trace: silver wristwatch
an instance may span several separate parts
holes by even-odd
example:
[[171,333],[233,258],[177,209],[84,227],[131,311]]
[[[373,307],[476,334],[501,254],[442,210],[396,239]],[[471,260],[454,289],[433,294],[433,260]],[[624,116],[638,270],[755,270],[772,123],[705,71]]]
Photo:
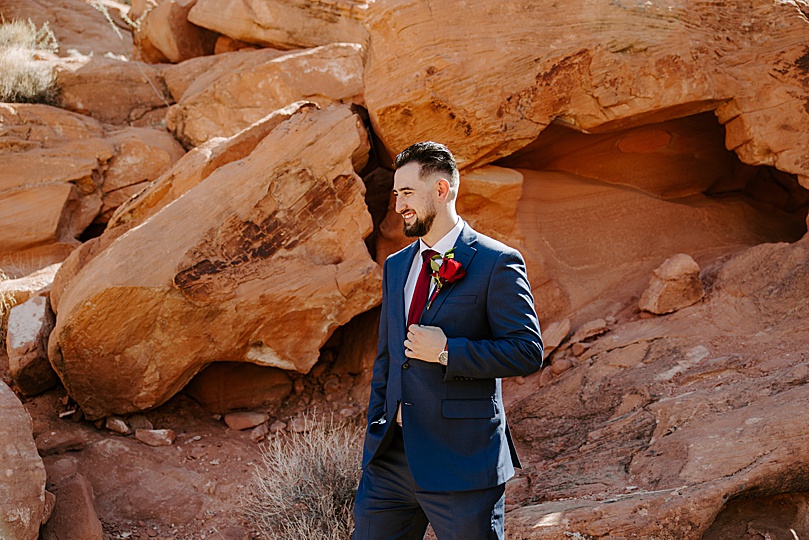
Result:
[[445,350],[438,354],[438,361],[441,365],[446,366],[448,362],[448,352],[449,351]]

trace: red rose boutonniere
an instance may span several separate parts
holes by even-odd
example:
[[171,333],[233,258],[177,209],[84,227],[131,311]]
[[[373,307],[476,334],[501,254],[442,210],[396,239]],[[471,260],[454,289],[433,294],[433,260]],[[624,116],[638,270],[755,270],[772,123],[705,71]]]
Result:
[[432,257],[430,263],[432,280],[435,285],[434,290],[427,303],[427,310],[429,308],[443,286],[459,280],[465,276],[466,272],[462,267],[461,263],[454,259],[454,247],[445,253],[443,257],[437,254]]

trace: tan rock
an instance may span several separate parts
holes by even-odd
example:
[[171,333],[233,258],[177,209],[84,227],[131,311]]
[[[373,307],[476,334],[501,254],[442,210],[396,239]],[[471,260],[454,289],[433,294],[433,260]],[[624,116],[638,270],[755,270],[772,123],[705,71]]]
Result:
[[4,104],[0,106],[0,120],[6,127],[0,137],[4,166],[0,171],[0,253],[15,266],[21,267],[22,271],[36,270],[53,263],[52,252],[38,261],[32,261],[36,255],[44,255],[38,248],[45,244],[79,245],[75,238],[92,222],[100,209],[101,197],[95,179],[101,175],[101,165],[112,157],[114,147],[103,139],[103,127],[93,120],[46,105]]
[[[637,9],[620,3],[575,1],[553,5],[510,3],[489,0],[465,6],[462,18],[455,3],[436,5],[415,0],[376,2],[369,9],[367,25],[371,35],[366,70],[366,100],[374,129],[392,155],[418,140],[439,140],[454,150],[462,166],[485,164],[509,154],[533,141],[552,120],[589,132],[612,131],[716,109],[721,121],[728,125],[728,145],[747,163],[772,165],[786,172],[807,176],[809,135],[803,127],[809,120],[804,103],[809,96],[804,65],[805,17],[798,2],[752,3],[725,17],[722,3],[689,1],[678,5],[652,4]],[[772,36],[771,25],[780,25],[777,39]]]
[[[114,215],[109,224],[109,228],[121,228],[127,230],[141,223],[206,179],[209,175],[219,168],[248,156],[267,135],[280,124],[304,108],[314,106],[305,102],[298,102],[274,112],[228,139],[216,138],[186,154],[176,165],[159,178],[138,196],[124,204]],[[361,168],[361,163],[357,163],[354,168]]]
[[297,0],[223,0],[198,0],[189,14],[189,20],[193,23],[244,42],[284,49],[315,47],[337,42],[366,43],[368,36],[363,24],[366,12],[372,0],[309,1]]
[[175,65],[160,66],[163,78],[174,101],[179,102],[190,88],[192,94],[200,92],[212,84],[219,78],[225,74],[252,67],[256,65],[288,54],[289,52],[271,49],[265,49],[260,51],[244,51],[239,54],[230,54],[226,53],[190,59]]
[[250,440],[257,443],[265,439],[269,433],[269,429],[266,422],[264,422],[257,426],[252,429],[250,435]]
[[33,439],[31,418],[17,397],[6,384],[0,381],[0,427],[0,468],[3,472],[3,480],[0,484],[0,532],[3,537],[24,540],[37,540],[39,533],[39,526],[42,521],[45,504],[45,489],[46,473]]
[[[68,55],[75,50],[82,54],[102,56],[108,53],[118,55],[129,56],[133,51],[132,35],[128,26],[121,21],[113,28],[102,12],[92,7],[89,2],[81,0],[51,0],[44,2],[33,0],[3,0],[0,12],[6,21],[31,19],[39,28],[47,21],[58,40],[60,54]],[[108,6],[108,11],[114,18],[118,18],[113,2],[99,2]]]
[[474,228],[498,239],[512,242],[516,240],[514,230],[519,200],[522,195],[523,175],[515,170],[493,166],[487,166],[466,172],[462,176],[456,209]]
[[127,420],[128,424],[130,425],[132,429],[143,429],[150,430],[154,429],[152,422],[144,415],[138,414],[130,416]]
[[43,528],[41,540],[83,539],[90,540],[102,540],[104,536],[102,526],[93,504],[94,498],[92,486],[81,473],[77,473],[55,488],[56,502],[52,515]]
[[220,55],[224,53],[247,49],[252,50],[258,49],[258,47],[252,45],[238,40],[235,40],[227,36],[221,35],[217,39],[214,48],[214,54]]
[[[20,304],[27,301],[38,292],[43,292],[51,286],[55,275],[61,266],[61,263],[57,263],[45,267],[22,277],[0,281],[0,296],[12,300],[13,305]],[[0,268],[7,269],[7,266],[0,264]]]
[[261,424],[266,423],[270,416],[264,413],[252,412],[235,412],[224,415],[224,421],[230,429],[237,431],[251,429]]
[[128,425],[124,419],[116,416],[111,416],[106,418],[105,423],[105,427],[109,430],[123,435],[127,435],[132,433],[132,428]]
[[[564,372],[573,367],[573,360],[567,357],[562,357],[564,358],[555,359],[552,363],[550,367],[551,370],[554,375],[559,375]],[[574,344],[574,354],[576,354],[575,349],[576,346],[581,345],[577,343],[578,344]]]
[[151,111],[172,105],[173,101],[163,81],[158,67],[150,64],[134,61],[128,61],[100,56],[84,57],[79,61],[64,64],[56,68],[56,83],[60,90],[60,106],[71,111],[90,116],[102,122],[119,125],[134,122]]
[[0,152],[7,167],[0,169],[0,266],[6,273],[19,277],[65,259],[79,244],[77,239],[94,220],[103,221],[102,210],[110,215],[118,203],[144,186],[138,185],[156,178],[185,152],[164,129],[138,128],[113,129],[89,117],[43,105],[21,104],[2,104],[0,108],[0,119],[4,126],[0,139]]
[[17,388],[27,396],[34,396],[55,387],[59,380],[48,361],[47,350],[48,337],[54,326],[55,320],[50,308],[48,298],[43,296],[36,296],[11,308],[8,320],[6,341],[10,373]]
[[70,431],[50,431],[38,434],[35,440],[37,449],[40,455],[46,456],[63,454],[67,452],[81,450],[85,447],[87,442],[84,436],[80,432]]
[[561,344],[568,335],[571,328],[571,323],[570,319],[565,319],[561,321],[555,321],[546,326],[542,326],[541,330],[543,343],[543,357],[546,358]]
[[576,330],[571,338],[571,343],[577,343],[605,333],[609,330],[607,323],[602,317],[583,324]]
[[43,513],[42,522],[43,526],[49,520],[53,513],[55,507],[56,499],[55,495],[51,491],[45,490],[45,505]]
[[[281,124],[258,145],[248,158],[227,164],[139,226],[120,236],[77,271],[59,295],[57,324],[48,347],[53,365],[88,418],[133,412],[158,405],[174,394],[207,364],[225,358],[305,372],[317,361],[319,350],[333,330],[379,301],[380,270],[368,255],[362,238],[370,232],[371,222],[363,201],[363,185],[351,166],[356,152],[369,148],[361,121],[346,106],[321,110],[306,109]],[[206,208],[203,220],[199,208]]]
[[186,393],[201,405],[206,411],[222,414],[238,409],[250,409],[272,404],[279,405],[292,391],[292,383],[285,371],[275,368],[239,363],[219,363],[209,366],[195,377],[186,387]]
[[703,298],[704,294],[704,288],[699,276],[700,270],[699,265],[688,254],[678,254],[664,261],[654,272],[648,287],[641,297],[639,303],[639,309],[657,314],[663,314],[670,313],[691,305]]
[[[609,338],[596,341],[587,352],[588,359],[510,410],[510,426],[516,438],[527,443],[526,451],[535,469],[529,474],[533,493],[543,493],[546,502],[517,509],[509,514],[509,533],[516,538],[549,539],[572,537],[674,538],[688,540],[744,537],[751,529],[774,538],[783,527],[801,529],[805,522],[793,512],[803,503],[778,499],[799,489],[792,487],[809,461],[807,415],[809,400],[805,354],[807,339],[804,322],[809,313],[805,290],[809,244],[805,239],[793,244],[761,244],[717,265],[711,298],[693,308],[664,317],[618,324]],[[759,507],[758,519],[752,519],[752,507]]]
[[[166,62],[175,63],[195,57],[213,54],[217,37],[216,33],[188,22],[188,13],[197,0],[165,0],[159,2],[156,7],[143,14],[139,27],[135,30],[134,39],[143,60],[150,63],[161,63]],[[134,7],[130,12],[130,18],[140,18],[141,14]]]
[[153,180],[157,179],[185,154],[184,150],[172,136],[164,130],[130,127],[110,134],[107,140],[114,145],[115,153],[108,163],[101,188],[103,205],[97,222],[106,223],[116,209],[146,187]]
[[176,438],[175,432],[170,429],[135,429],[135,439],[149,446],[157,447],[158,446],[171,446],[174,442]]
[[205,76],[206,86],[199,80],[184,93],[182,99],[170,109],[166,119],[167,125],[185,146],[197,146],[214,137],[229,137],[276,110],[303,99],[309,99],[323,108],[334,102],[351,103],[362,103],[362,63],[361,46],[354,44],[334,44],[303,51],[294,51],[281,56],[275,51],[256,51],[228,53],[243,66],[237,70],[230,69],[230,63],[219,63]]

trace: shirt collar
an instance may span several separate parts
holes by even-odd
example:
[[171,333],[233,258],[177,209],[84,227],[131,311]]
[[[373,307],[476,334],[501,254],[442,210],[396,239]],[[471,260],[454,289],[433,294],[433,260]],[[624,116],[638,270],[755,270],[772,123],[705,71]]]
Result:
[[449,250],[453,248],[464,227],[464,222],[462,218],[458,217],[455,226],[431,248],[426,245],[420,238],[419,241],[419,254],[428,249],[432,249],[442,256]]

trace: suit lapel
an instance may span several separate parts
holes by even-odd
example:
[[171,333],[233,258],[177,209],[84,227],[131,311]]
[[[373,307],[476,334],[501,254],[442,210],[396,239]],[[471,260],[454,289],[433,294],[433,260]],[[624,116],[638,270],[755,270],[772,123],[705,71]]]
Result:
[[[460,263],[462,268],[468,272],[470,267],[471,262],[476,253],[476,249],[473,247],[476,242],[476,233],[470,227],[466,223],[456,242],[454,248],[455,259]],[[454,287],[456,283],[452,283],[444,286],[439,292],[429,309],[425,308],[420,321],[421,325],[430,325],[443,303]]]
[[416,241],[405,249],[401,256],[399,263],[395,268],[392,276],[393,280],[391,291],[395,292],[392,307],[394,320],[397,328],[405,329],[406,323],[404,291],[406,282],[413,259],[418,253],[419,242]]

